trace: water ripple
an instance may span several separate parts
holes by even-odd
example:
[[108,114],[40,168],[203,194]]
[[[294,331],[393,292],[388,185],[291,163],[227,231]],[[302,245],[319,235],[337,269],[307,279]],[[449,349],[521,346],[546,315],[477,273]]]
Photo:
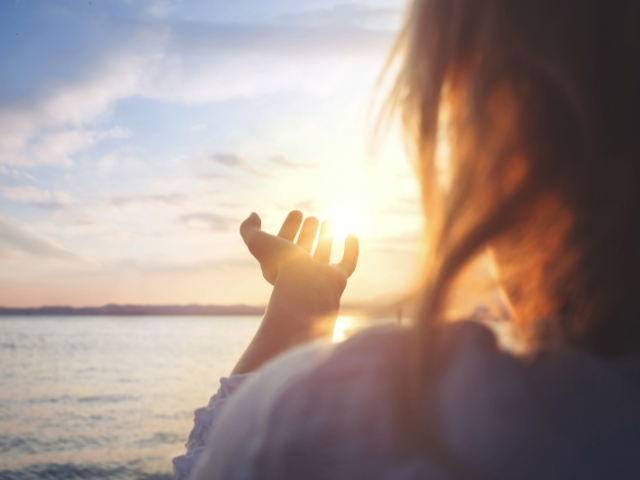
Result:
[[169,480],[172,478],[169,474],[145,472],[133,467],[125,465],[91,464],[62,464],[49,463],[45,464],[39,464],[16,470],[0,470],[0,480],[40,480],[44,479],[49,480]]

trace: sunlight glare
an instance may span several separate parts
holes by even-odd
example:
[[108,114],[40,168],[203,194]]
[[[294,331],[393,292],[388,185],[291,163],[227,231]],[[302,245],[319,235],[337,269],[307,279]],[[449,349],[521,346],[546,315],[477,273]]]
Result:
[[370,216],[367,211],[363,208],[351,205],[337,205],[327,210],[326,219],[330,220],[335,239],[343,240],[350,234],[354,234],[361,236],[367,233],[369,225]]
[[340,342],[344,340],[358,327],[359,323],[357,317],[343,316],[339,316],[337,320],[334,328],[333,337],[333,342]]
[[436,137],[436,169],[439,186],[445,191],[450,190],[452,178],[451,165],[451,150],[452,134],[450,126],[452,121],[452,113],[451,108],[448,102],[442,102],[439,112],[438,121],[438,127]]

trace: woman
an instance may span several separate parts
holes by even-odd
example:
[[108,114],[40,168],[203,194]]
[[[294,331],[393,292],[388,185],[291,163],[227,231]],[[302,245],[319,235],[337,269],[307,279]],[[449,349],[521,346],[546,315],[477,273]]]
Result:
[[[303,222],[297,246],[292,243],[302,219],[299,212],[291,212],[277,238],[260,231],[259,218],[254,214],[242,224],[240,233],[274,288],[267,313],[251,345],[207,409],[198,410],[187,456],[175,460],[178,475],[188,475],[192,457],[202,454],[191,476],[196,479],[405,479],[494,478],[640,479],[640,106],[640,2],[612,0],[414,0],[396,51],[403,61],[391,102],[400,109],[417,158],[429,235],[425,241],[430,253],[422,303],[414,326],[370,329],[338,345],[308,341],[327,338],[337,314],[339,299],[357,260],[357,239],[349,238],[341,265],[327,265],[331,240],[325,226],[313,258],[308,253],[319,224],[314,218]],[[487,250],[493,258],[499,283],[509,301],[514,321],[527,345],[524,353],[517,355],[500,350],[491,331],[474,322],[447,322],[450,293],[468,265]],[[437,144],[449,142],[452,153],[444,159]]]

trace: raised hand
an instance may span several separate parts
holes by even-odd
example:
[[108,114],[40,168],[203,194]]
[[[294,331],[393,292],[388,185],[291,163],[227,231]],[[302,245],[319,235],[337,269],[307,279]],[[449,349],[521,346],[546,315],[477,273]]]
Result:
[[[260,218],[254,212],[241,224],[240,233],[249,250],[260,263],[264,276],[274,287],[265,316],[253,340],[232,373],[245,373],[254,370],[274,356],[299,343],[320,338],[330,338],[338,315],[340,298],[346,286],[348,277],[354,272],[358,260],[359,246],[357,237],[353,234],[346,238],[343,260],[337,264],[329,264],[333,238],[330,223],[325,221],[320,227],[316,250],[311,256],[311,249],[318,231],[319,223],[315,217],[309,217],[303,222],[303,214],[298,211],[292,211],[285,220],[277,236],[262,232]],[[299,239],[293,243],[297,234]]]
[[[242,237],[251,252],[260,263],[265,278],[270,284],[275,285],[279,270],[292,264],[305,263],[343,284],[342,290],[346,285],[346,279],[355,271],[359,252],[358,240],[355,235],[351,235],[346,239],[343,259],[339,264],[329,265],[333,237],[329,220],[321,224],[317,245],[313,257],[309,255],[318,230],[319,222],[315,217],[309,217],[303,222],[303,214],[298,211],[291,211],[285,220],[277,237],[266,233],[261,230],[261,221],[258,215],[253,213],[241,224],[240,231]],[[300,230],[297,242],[292,243]],[[322,267],[320,264],[328,265],[329,268]]]

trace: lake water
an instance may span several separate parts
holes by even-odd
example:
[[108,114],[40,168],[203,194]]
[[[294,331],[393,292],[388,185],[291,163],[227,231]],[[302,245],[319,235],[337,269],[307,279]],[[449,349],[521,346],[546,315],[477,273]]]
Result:
[[46,478],[51,479],[171,479],[171,457],[181,453],[192,423],[194,409],[205,404],[216,390],[219,377],[227,375],[256,330],[260,319],[256,317],[72,317],[67,318],[37,317],[0,317],[0,479]]
[[[258,327],[260,317],[0,317],[0,479],[124,479],[157,480],[171,478],[171,458],[183,452],[195,409],[206,404],[218,387],[218,379],[228,374]],[[334,338],[340,341],[350,329],[358,327],[358,319],[340,317]]]

